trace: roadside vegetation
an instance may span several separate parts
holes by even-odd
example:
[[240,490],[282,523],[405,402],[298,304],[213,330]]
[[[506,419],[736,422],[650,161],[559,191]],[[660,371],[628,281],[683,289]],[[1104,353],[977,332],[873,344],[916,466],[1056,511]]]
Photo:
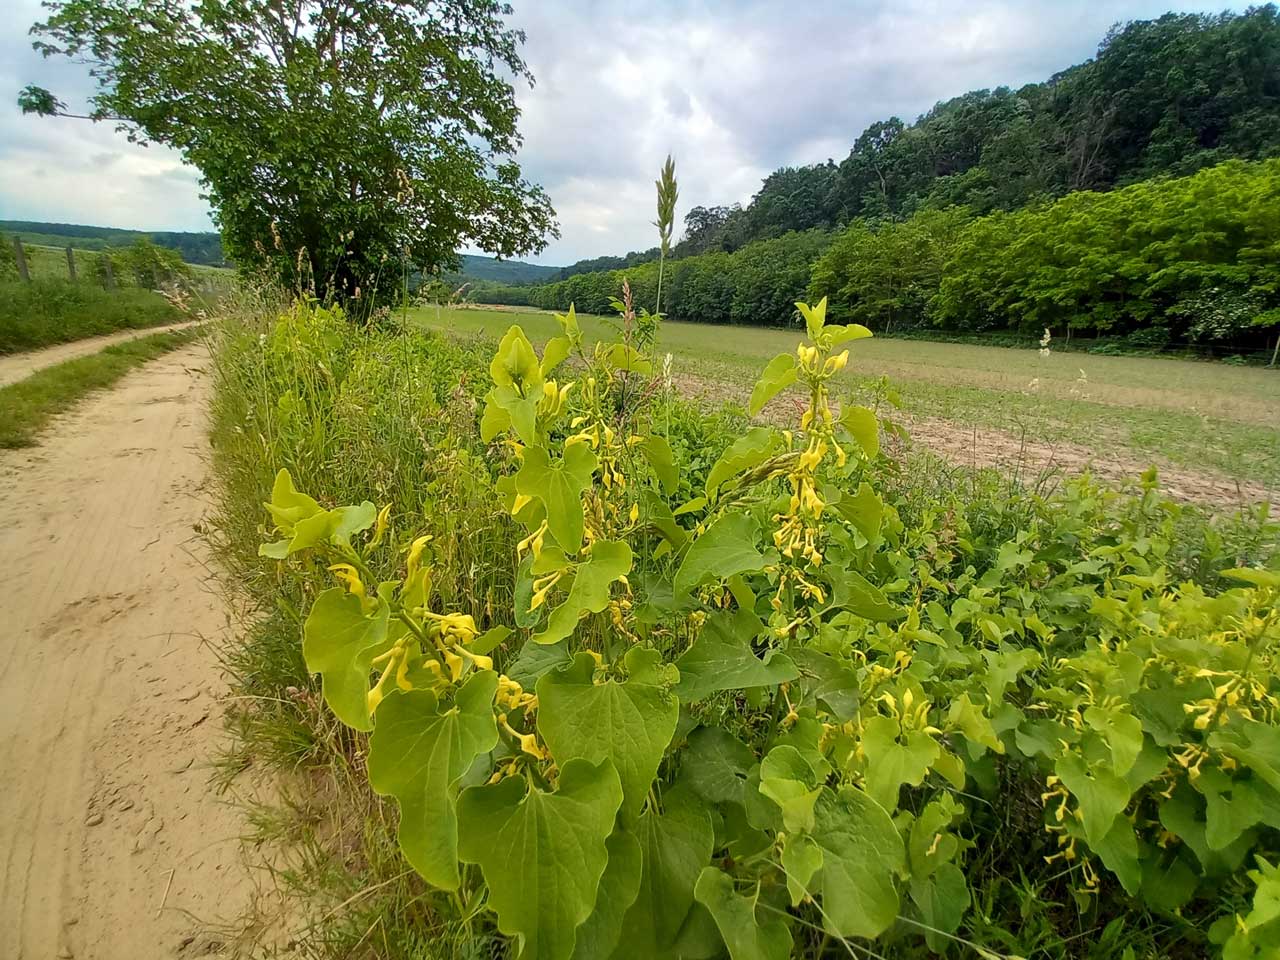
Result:
[[40,370],[20,381],[0,388],[0,448],[14,448],[35,445],[42,431],[53,417],[68,410],[93,391],[111,386],[126,374],[145,363],[192,341],[198,335],[194,328],[156,333],[118,344],[113,344],[94,354],[69,360]]
[[[1269,814],[1271,772],[1257,745],[1270,734],[1278,528],[1265,511],[1217,517],[1164,499],[1150,475],[1119,493],[1078,480],[1047,496],[992,472],[954,470],[923,454],[901,464],[884,454],[875,411],[848,401],[827,439],[815,434],[829,390],[847,391],[824,375],[807,431],[748,428],[740,412],[703,413],[667,386],[640,321],[618,347],[591,349],[572,318],[540,359],[514,326],[501,343],[353,329],[339,312],[299,305],[223,326],[216,347],[215,444],[223,554],[262,615],[226,656],[237,685],[227,777],[284,778],[285,801],[256,808],[261,839],[286,842],[276,873],[304,914],[304,935],[320,955],[345,956],[374,940],[380,957],[471,957],[522,937],[529,957],[731,955],[734,959],[863,954],[909,958],[976,945],[990,957],[1265,956],[1265,903],[1280,842]],[[829,369],[826,359],[875,341],[821,345],[849,334],[814,324],[818,353],[770,365],[754,400]],[[397,731],[444,736],[453,704],[465,753],[414,780]],[[572,820],[521,851],[519,817],[571,803]],[[1222,790],[1250,798],[1259,819],[1213,835]],[[608,726],[602,695],[636,710],[633,728]],[[557,910],[535,910],[532,890],[556,891]],[[568,494],[535,478],[543,460]],[[602,884],[577,885],[583,867],[572,847]]]

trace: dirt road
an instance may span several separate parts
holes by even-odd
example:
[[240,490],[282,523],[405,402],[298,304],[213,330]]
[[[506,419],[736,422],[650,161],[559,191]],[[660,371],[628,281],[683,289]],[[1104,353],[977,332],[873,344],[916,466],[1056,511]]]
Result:
[[205,430],[206,350],[199,345],[183,348],[145,366],[56,423],[33,450],[0,452],[0,550],[8,583],[0,644],[0,956],[8,960],[70,957],[115,960],[202,955],[214,948],[205,921],[234,921],[250,902],[251,884],[240,862],[238,816],[209,790],[207,761],[220,735],[221,684],[213,649],[227,623],[212,585],[203,544],[193,530],[206,508]]
[[45,367],[68,360],[98,352],[106,346],[161,332],[186,328],[201,321],[185,321],[180,323],[141,329],[131,329],[101,336],[93,337],[19,354],[0,356],[0,387],[16,382]]

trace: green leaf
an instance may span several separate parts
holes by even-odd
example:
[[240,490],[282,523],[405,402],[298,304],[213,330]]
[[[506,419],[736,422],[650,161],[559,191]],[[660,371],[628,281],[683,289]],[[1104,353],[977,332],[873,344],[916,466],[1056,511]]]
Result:
[[571,350],[571,343],[567,337],[559,336],[548,339],[544,347],[542,360],[540,366],[540,371],[544,379],[550,375],[568,356]]
[[788,928],[778,919],[774,918],[761,923],[756,916],[758,893],[750,897],[740,896],[734,892],[733,881],[729,876],[714,867],[708,866],[702,870],[697,881],[695,892],[698,901],[709,909],[727,946],[732,960],[786,960],[791,956],[792,938]]
[[1249,568],[1234,568],[1221,571],[1220,575],[1226,577],[1249,583],[1256,587],[1265,588],[1280,588],[1280,572],[1261,568]]
[[1209,738],[1210,746],[1223,752],[1244,764],[1276,790],[1280,790],[1280,727],[1251,720],[1245,720],[1215,731]]
[[587,443],[572,443],[565,447],[563,460],[553,466],[547,449],[537,446],[529,446],[524,450],[522,467],[516,476],[516,489],[520,494],[537,498],[546,508],[548,528],[558,545],[568,554],[576,553],[582,545],[583,523],[582,493],[591,485],[592,476],[598,465],[597,459]]
[[368,779],[376,794],[394,796],[401,810],[398,839],[407,860],[428,883],[450,891],[458,887],[457,849],[458,833],[455,805],[456,785],[478,756],[489,752],[497,745],[498,733],[492,705],[498,682],[497,674],[490,670],[473,674],[458,691],[453,705],[442,711],[434,693],[428,690],[394,691],[380,704],[368,754]]
[[785,441],[780,432],[773,427],[761,426],[750,430],[728,447],[713,466],[708,475],[705,487],[707,499],[714,500],[720,487],[727,481],[736,479],[746,472],[781,452],[785,447]]
[[543,382],[540,366],[533,347],[519,325],[512,325],[502,339],[489,368],[491,378],[498,387],[515,388],[524,394],[539,397]]
[[797,678],[800,672],[787,656],[771,651],[763,661],[752,652],[751,643],[759,630],[759,620],[747,612],[740,611],[734,615],[721,611],[710,615],[695,641],[676,662],[681,675],[675,690],[682,702],[691,703],[722,690],[769,686]]
[[471,653],[478,655],[485,655],[490,653],[508,639],[513,633],[512,629],[504,625],[499,625],[491,628],[476,638],[468,647]]
[[796,647],[788,654],[796,664],[805,683],[807,693],[839,722],[849,721],[857,714],[860,697],[860,683],[856,672],[850,664],[807,647]]
[[485,397],[485,405],[480,424],[480,435],[483,442],[488,443],[513,427],[511,415],[506,408],[499,403],[496,388],[490,390]]
[[542,644],[554,644],[570,636],[583,612],[597,613],[603,611],[609,601],[611,584],[631,571],[632,553],[630,547],[623,541],[597,541],[592,546],[589,559],[577,567],[566,600],[551,612],[545,630],[531,637],[534,642]]
[[568,665],[572,661],[567,642],[563,641],[551,644],[543,644],[531,639],[524,644],[513,662],[507,665],[505,672],[507,676],[527,689],[533,688],[539,678],[554,669]]
[[1098,706],[1089,706],[1084,713],[1085,722],[1106,739],[1112,754],[1112,770],[1117,776],[1124,777],[1133,766],[1142,750],[1143,742],[1143,729],[1141,721],[1122,707],[1116,706],[1104,709]]
[[591,915],[607,862],[607,842],[623,795],[616,771],[607,760],[597,765],[578,759],[563,765],[555,793],[526,788],[523,778],[511,777],[496,784],[464,789],[457,802],[460,833],[459,856],[465,862],[479,864],[489,888],[489,905],[497,914],[497,928],[506,935],[519,938],[521,960],[566,960],[573,955],[576,928]]
[[1127,806],[1131,793],[1128,783],[1108,769],[1099,765],[1089,768],[1083,758],[1075,754],[1067,754],[1057,760],[1054,770],[1078,802],[1083,819],[1085,837],[1091,847],[1097,847],[1109,833],[1114,822]]
[[842,409],[840,422],[853,437],[868,459],[874,459],[879,453],[880,449],[879,426],[874,411],[862,406],[850,405]]
[[621,935],[624,916],[635,900],[639,892],[643,866],[643,857],[640,845],[632,834],[618,829],[607,840],[608,863],[602,877],[594,910],[577,930],[573,960],[598,960],[609,957],[617,945]]
[[676,727],[680,708],[677,698],[665,688],[643,678],[641,663],[650,658],[661,661],[658,652],[634,647],[627,655],[628,665],[635,664],[632,678],[620,683],[613,679],[595,684],[596,660],[588,653],[579,653],[570,666],[545,674],[537,683],[538,708],[537,727],[557,763],[563,766],[568,760],[579,757],[595,762],[608,757],[618,773],[624,792],[624,811],[632,816],[638,814]]
[[743,787],[750,769],[755,764],[755,757],[750,747],[722,727],[700,727],[689,734],[687,747],[682,753],[682,775],[696,793],[709,803],[743,803]]
[[904,784],[920,786],[931,765],[939,756],[939,746],[930,734],[915,729],[904,734],[905,743],[899,742],[899,721],[892,717],[877,715],[865,721],[862,745],[866,755],[866,790],[880,806],[892,812],[897,809],[900,787]]
[[851,324],[847,325],[827,325],[824,329],[824,334],[830,349],[846,342],[873,337],[873,332],[861,324]]
[[819,786],[817,774],[797,748],[787,745],[773,747],[763,761],[760,770],[760,793],[774,801],[780,808],[784,827],[788,833],[811,832],[814,828],[814,808],[823,788]]
[[678,787],[664,792],[664,812],[647,809],[637,821],[636,835],[645,856],[639,894],[624,919],[622,938],[614,957],[647,960],[662,955],[675,944],[694,901],[694,889],[699,873],[709,863],[714,843],[714,831],[709,812],[697,797],[687,790]]
[[390,647],[392,641],[388,638],[389,606],[380,599],[371,615],[365,613],[361,599],[336,586],[324,591],[317,597],[304,624],[303,652],[308,671],[321,675],[323,697],[338,719],[348,726],[365,732],[372,729],[368,700],[372,660]]
[[289,532],[300,521],[322,512],[323,509],[316,500],[296,490],[290,471],[282,468],[275,477],[270,502],[263,504],[282,530]]
[[824,326],[828,299],[824,296],[818,304],[813,306],[800,302],[796,302],[795,306],[805,320],[807,334],[810,340],[816,341]]
[[616,342],[607,353],[607,362],[617,370],[633,372],[643,375],[648,375],[652,373],[652,363],[632,346]]
[[936,952],[943,952],[950,939],[942,934],[953,934],[959,927],[970,904],[970,894],[963,872],[954,863],[943,863],[933,876],[923,879],[913,879],[910,888],[910,895],[920,912],[924,923],[930,928],[925,933],[926,941],[930,949]]
[[972,702],[967,692],[953,699],[948,713],[947,724],[958,728],[971,743],[990,749],[996,753],[1002,754],[1006,751],[1004,745],[997,735],[991,720],[983,711],[982,707]]
[[754,417],[772,399],[785,388],[796,382],[798,374],[795,355],[789,354],[780,354],[770,361],[752,390],[749,403],[749,414]]
[[813,837],[824,855],[820,880],[825,927],[837,936],[874,938],[890,927],[899,913],[899,897],[894,878],[905,866],[905,852],[902,839],[888,813],[864,792],[854,787],[844,785],[837,793],[825,788],[816,806],[816,825]]
[[862,482],[855,495],[842,494],[837,498],[830,501],[834,510],[853,525],[870,543],[878,540],[885,505],[869,483]]
[[673,589],[677,597],[685,597],[707,580],[720,581],[741,573],[758,572],[763,568],[764,558],[756,546],[760,533],[759,524],[750,515],[740,512],[732,512],[721,517],[691,544],[674,578]]
[[653,470],[667,496],[674,495],[679,485],[679,471],[675,464],[671,448],[668,441],[664,437],[656,436],[649,436],[640,444],[639,448]]
[[814,893],[813,879],[824,863],[821,849],[810,836],[795,833],[786,835],[780,861],[784,871],[792,906],[797,906],[807,897],[812,897]]
[[903,618],[906,614],[903,609],[889,602],[882,591],[858,572],[837,567],[832,567],[824,571],[832,590],[830,609],[846,609],[856,615],[875,622],[889,622]]

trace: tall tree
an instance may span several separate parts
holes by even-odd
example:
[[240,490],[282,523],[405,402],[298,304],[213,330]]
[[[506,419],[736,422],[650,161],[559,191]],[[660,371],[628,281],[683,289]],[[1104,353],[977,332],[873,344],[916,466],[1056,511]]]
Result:
[[[513,156],[520,142],[513,88],[506,75],[533,82],[518,50],[525,37],[505,22],[511,8],[494,0],[92,0],[53,0],[49,19],[32,27],[36,50],[86,62],[98,85],[88,113],[92,120],[113,121],[132,140],[173,146],[200,171],[229,255],[240,264],[267,267],[288,283],[314,283],[321,294],[343,296],[395,289],[403,257],[426,269],[453,265],[457,248],[467,242],[503,257],[538,252],[556,232],[553,211],[542,189],[525,181]],[[18,99],[24,112],[74,117],[49,91],[29,86]]]

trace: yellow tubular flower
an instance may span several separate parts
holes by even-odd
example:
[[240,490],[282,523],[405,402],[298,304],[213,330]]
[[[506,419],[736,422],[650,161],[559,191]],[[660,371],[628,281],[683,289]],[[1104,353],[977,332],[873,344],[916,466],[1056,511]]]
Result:
[[486,655],[475,654],[460,645],[454,648],[455,652],[472,661],[478,670],[490,670],[494,667],[492,658]]
[[358,573],[352,565],[344,563],[337,563],[326,568],[335,575],[347,588],[349,593],[362,599],[366,598],[366,591]]
[[392,505],[388,504],[381,509],[376,518],[374,535],[369,544],[370,549],[379,547],[389,527],[389,516]]
[[401,690],[408,691],[414,689],[408,678],[409,659],[407,655],[402,655],[396,671],[395,678],[396,684]]
[[410,547],[406,563],[407,574],[406,582],[411,581],[419,568],[421,557],[426,546],[432,539],[430,535],[419,537],[413,541]]
[[447,649],[442,649],[441,653],[449,669],[451,682],[457,683],[461,676],[465,666],[466,662],[462,657]]

